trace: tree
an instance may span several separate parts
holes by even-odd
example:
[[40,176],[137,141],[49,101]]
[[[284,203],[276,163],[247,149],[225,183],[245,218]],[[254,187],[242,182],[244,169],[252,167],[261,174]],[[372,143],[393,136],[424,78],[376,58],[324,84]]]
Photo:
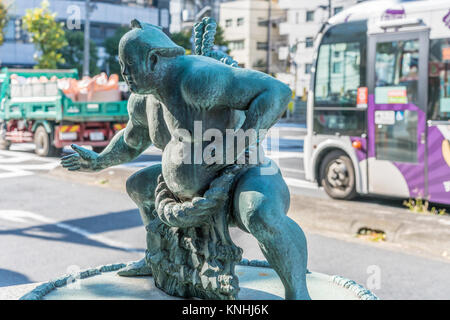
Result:
[[4,4],[2,0],[0,0],[0,45],[2,45],[4,41],[4,31],[5,27],[8,22],[7,8],[5,4]]
[[182,31],[180,32],[176,32],[172,33],[170,37],[173,42],[182,47],[186,50],[190,52],[191,50],[191,40],[190,42],[192,31]]
[[129,31],[129,27],[120,26],[115,32],[114,35],[106,39],[105,40],[105,50],[108,56],[106,62],[109,67],[109,74],[118,74],[121,79],[122,79],[119,62],[118,61],[118,48],[121,37],[127,32]]
[[[80,31],[66,31],[65,35],[68,45],[59,50],[62,56],[65,61],[64,63],[59,63],[57,67],[64,68],[76,68],[81,76],[83,67],[84,47],[84,33]],[[90,41],[90,63],[89,69],[91,72],[91,74],[98,74],[100,71],[97,65],[98,56],[97,53],[97,48],[94,42]]]
[[63,26],[65,24],[55,21],[56,13],[52,13],[48,8],[49,4],[48,0],[43,0],[40,8],[28,9],[25,16],[23,18],[23,24],[28,32],[30,32],[31,40],[35,45],[36,49],[42,54],[34,56],[37,63],[34,68],[44,68],[55,69],[59,63],[64,63],[65,61],[59,50],[68,45],[67,43]]
[[[190,54],[191,52],[191,45],[192,29],[190,30],[173,33],[171,35],[171,39],[178,45],[186,49],[186,54]],[[217,26],[216,33],[214,39],[214,44],[217,46],[221,47],[223,46],[228,47],[229,43],[224,37],[224,32],[222,28],[218,25]],[[229,53],[229,49],[228,48],[225,53]]]
[[217,25],[216,33],[215,35],[215,39],[214,43],[219,46],[224,46],[228,47],[229,43],[230,42],[226,40],[224,35],[224,31],[222,27],[219,25]]

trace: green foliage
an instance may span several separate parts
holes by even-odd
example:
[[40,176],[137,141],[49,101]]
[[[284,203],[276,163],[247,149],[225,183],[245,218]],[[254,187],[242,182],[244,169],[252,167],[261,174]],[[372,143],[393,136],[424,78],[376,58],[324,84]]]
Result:
[[[186,50],[186,54],[190,54],[191,52],[192,47],[190,39],[191,39],[192,33],[192,29],[190,30],[173,33],[171,35],[171,39],[178,45],[182,47]],[[216,32],[214,40],[214,44],[220,46],[227,46],[228,48],[229,42],[230,41],[225,40],[224,33],[223,29],[218,25],[217,26]],[[229,53],[229,49],[225,52],[225,53]]]
[[128,31],[130,30],[129,27],[122,27],[124,26],[118,28],[113,36],[106,39],[104,44],[105,46],[105,50],[108,55],[106,62],[109,66],[109,74],[118,74],[121,79],[122,79],[119,62],[118,61],[118,48],[121,37]]
[[[84,33],[80,31],[65,31],[66,39],[69,44],[58,51],[62,54],[62,56],[65,61],[64,63],[59,63],[57,67],[64,68],[78,68],[78,74],[81,75],[82,74],[84,53]],[[97,74],[101,71],[97,66],[98,55],[97,54],[97,47],[93,41],[90,41],[90,54],[89,69],[92,74]]]
[[221,46],[227,46],[228,48],[229,43],[230,42],[226,40],[224,36],[224,31],[220,25],[217,25],[216,33],[215,38],[214,44]]
[[26,15],[22,18],[23,24],[28,32],[30,32],[31,40],[35,45],[36,49],[41,52],[41,56],[35,55],[35,59],[37,62],[36,68],[44,68],[53,69],[57,68],[57,65],[65,62],[63,55],[58,51],[67,45],[63,24],[55,21],[56,13],[52,13],[48,8],[50,3],[46,0],[44,0],[39,8],[27,9]]
[[191,50],[191,44],[190,40],[192,32],[193,31],[182,31],[180,32],[176,32],[171,34],[171,36],[170,36],[173,42],[182,47],[186,50]]
[[429,202],[420,198],[416,198],[415,200],[411,199],[403,201],[403,205],[409,209],[411,211],[416,213],[427,214],[440,215],[444,215],[446,214],[446,210],[445,208],[441,209],[437,209],[433,206],[430,210],[429,207]]
[[4,3],[3,4],[3,0],[0,0],[0,45],[2,45],[4,41],[4,29],[8,22],[8,18],[7,9],[8,9]]

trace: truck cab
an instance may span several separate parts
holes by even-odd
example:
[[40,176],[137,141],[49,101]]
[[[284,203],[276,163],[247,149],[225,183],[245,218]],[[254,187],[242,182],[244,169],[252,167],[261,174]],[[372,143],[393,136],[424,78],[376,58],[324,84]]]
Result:
[[[124,128],[128,118],[127,103],[120,94],[112,98],[104,95],[105,101],[100,100],[90,101],[86,99],[79,101],[73,96],[64,93],[59,84],[60,79],[78,79],[78,73],[76,69],[47,70],[29,69],[13,69],[3,68],[0,72],[0,149],[8,149],[12,143],[25,143],[34,142],[36,155],[45,156],[58,156],[63,147],[73,143],[90,146],[97,152],[101,151],[109,142],[116,132]],[[13,81],[16,77],[27,80],[20,83]],[[46,81],[36,81],[40,79]]]

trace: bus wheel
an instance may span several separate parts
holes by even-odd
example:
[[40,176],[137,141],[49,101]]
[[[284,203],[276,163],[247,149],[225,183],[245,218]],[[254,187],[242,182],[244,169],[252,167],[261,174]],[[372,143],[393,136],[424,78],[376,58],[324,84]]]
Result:
[[336,150],[329,153],[325,156],[321,164],[320,173],[321,183],[327,194],[334,199],[341,199],[348,200],[352,199],[357,195],[355,183],[355,172],[350,158],[341,151]]
[[52,145],[52,135],[48,133],[47,132],[43,126],[39,126],[36,130],[34,134],[35,152],[37,155],[45,157],[48,156],[59,156],[62,149],[58,148],[57,148]]

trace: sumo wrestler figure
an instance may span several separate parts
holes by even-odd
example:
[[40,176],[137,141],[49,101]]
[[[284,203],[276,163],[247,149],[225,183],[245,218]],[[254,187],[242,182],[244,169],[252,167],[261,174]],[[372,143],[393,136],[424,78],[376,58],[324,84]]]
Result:
[[[145,168],[132,175],[127,181],[127,192],[139,208],[144,225],[148,224],[151,214],[155,207],[155,192],[158,176],[162,174],[167,185],[179,200],[188,200],[201,195],[226,164],[214,165],[192,161],[179,161],[179,155],[187,143],[196,143],[193,138],[184,136],[195,131],[194,124],[200,122],[203,131],[213,128],[225,134],[227,129],[258,130],[269,129],[280,117],[286,108],[291,96],[291,90],[283,83],[261,72],[233,67],[211,58],[197,55],[185,55],[184,49],[175,45],[158,27],[133,20],[130,31],[123,36],[119,45],[119,57],[122,74],[132,93],[128,102],[129,120],[126,128],[116,134],[104,151],[99,154],[75,145],[73,149],[77,152],[62,159],[62,165],[69,170],[97,171],[133,160],[152,144],[162,150],[162,163]],[[240,175],[231,194],[232,204],[230,212],[232,223],[256,238],[263,253],[284,284],[286,299],[309,299],[306,283],[307,248],[304,234],[301,228],[286,215],[289,207],[290,197],[288,188],[277,167],[272,175],[263,174],[264,168],[276,166],[269,158],[254,165]],[[118,274],[123,276],[150,275],[151,271],[144,259],[129,266]],[[201,141],[200,146],[205,147],[207,142]],[[196,203],[200,210],[203,202]],[[235,158],[240,155],[237,149]]]

